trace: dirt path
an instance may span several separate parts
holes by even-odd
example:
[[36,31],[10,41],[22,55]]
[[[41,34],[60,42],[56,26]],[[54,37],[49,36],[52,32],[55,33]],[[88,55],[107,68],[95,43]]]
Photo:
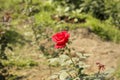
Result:
[[90,33],[88,29],[86,29],[82,28],[84,29],[79,29],[76,31],[75,32],[73,35],[77,35],[77,39],[73,41],[72,47],[73,46],[76,50],[76,51],[80,52],[87,53],[91,54],[87,61],[86,62],[90,65],[89,72],[92,73],[90,72],[95,72],[97,68],[96,67],[96,62],[99,62],[105,65],[106,69],[107,70],[111,69],[115,69],[116,68],[118,64],[117,64],[120,58],[119,59],[120,53],[120,44],[117,44],[112,42],[102,41],[99,37],[92,33]]

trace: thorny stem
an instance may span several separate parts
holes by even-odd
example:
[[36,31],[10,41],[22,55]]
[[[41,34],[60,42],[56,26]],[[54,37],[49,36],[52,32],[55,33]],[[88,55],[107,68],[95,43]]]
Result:
[[50,76],[52,73],[51,64],[50,66],[49,64]]
[[96,76],[97,78],[99,76],[100,72],[100,70],[99,70]]
[[69,49],[67,45],[66,47],[68,51],[68,55],[70,59],[71,60],[74,67],[76,67],[76,66],[72,58],[70,47]]
[[72,58],[71,54],[69,54],[70,60],[71,60],[74,67],[76,67],[76,66]]

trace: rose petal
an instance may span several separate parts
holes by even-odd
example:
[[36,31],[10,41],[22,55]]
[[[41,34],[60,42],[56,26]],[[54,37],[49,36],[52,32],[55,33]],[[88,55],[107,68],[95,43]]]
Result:
[[62,33],[66,36],[64,37],[69,38],[70,36],[70,34],[66,31],[62,31]]
[[66,45],[67,44],[63,44],[59,45],[61,44],[56,44],[55,47],[56,49],[60,48],[64,48]]
[[57,41],[57,44],[65,44],[66,42],[65,38],[59,41]]
[[70,36],[70,34],[68,32],[64,31],[63,30],[63,34],[65,35],[65,42],[68,42],[68,40]]
[[57,36],[55,35],[53,35],[52,38],[53,41],[56,42],[59,40]]
[[65,35],[61,32],[57,33],[56,34],[52,36],[52,40],[55,42],[57,42],[65,38]]

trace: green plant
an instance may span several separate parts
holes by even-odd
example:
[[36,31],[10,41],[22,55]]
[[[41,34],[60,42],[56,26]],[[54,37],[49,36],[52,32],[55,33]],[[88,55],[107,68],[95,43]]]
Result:
[[[62,31],[60,32],[59,32],[53,35],[52,38],[55,43],[56,43],[55,46],[56,49],[60,49],[61,51],[57,57],[49,59],[49,65],[52,66],[56,66],[54,65],[58,66],[58,65],[63,67],[63,71],[62,69],[54,79],[54,77],[49,79],[53,79],[68,80],[76,80],[76,79],[80,80],[78,79],[83,80],[106,80],[106,78],[107,74],[105,72],[104,74],[105,67],[106,66],[98,62],[97,64],[96,62],[96,68],[98,68],[98,72],[97,70],[96,73],[91,74],[87,74],[83,71],[89,66],[84,62],[89,56],[86,54],[74,52],[76,53],[73,53],[71,52],[75,50],[69,46],[72,42],[71,40],[70,42],[69,38],[70,34],[68,33],[66,32],[68,31]],[[58,78],[56,77],[59,76]],[[67,41],[69,40],[69,42]],[[61,53],[63,54],[60,54]]]
[[116,2],[112,7],[111,14],[112,19],[113,18],[112,22],[118,27],[120,28],[120,25],[119,27],[120,23],[120,14],[119,16],[120,12],[119,10],[120,8],[120,2]]
[[3,61],[3,63],[5,66],[12,67],[17,67],[21,68],[24,67],[22,68],[28,67],[37,66],[39,64],[37,62],[33,61],[33,60],[28,58],[26,59],[22,59],[16,58],[18,59],[13,58],[11,59],[8,60],[10,61]]
[[2,61],[7,61],[11,60],[9,59],[7,53],[6,55],[6,50],[8,50],[13,51],[13,47],[11,47],[17,43],[19,44],[23,44],[20,42],[23,42],[19,39],[21,39],[21,37],[17,32],[12,30],[12,26],[10,30],[9,27],[10,26],[4,25],[0,25],[0,67],[1,65],[0,70],[0,76],[2,80],[2,77],[6,79],[9,75],[13,75],[11,74],[9,74],[9,69],[5,69],[9,67],[3,64],[5,63]]

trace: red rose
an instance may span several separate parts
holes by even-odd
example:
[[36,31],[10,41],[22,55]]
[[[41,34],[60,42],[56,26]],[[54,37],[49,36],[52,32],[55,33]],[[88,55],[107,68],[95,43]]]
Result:
[[56,49],[60,48],[64,48],[66,46],[66,42],[67,43],[70,36],[70,34],[66,31],[61,31],[63,32],[59,32],[53,35],[52,38],[53,41],[56,42],[55,48],[58,48]]

